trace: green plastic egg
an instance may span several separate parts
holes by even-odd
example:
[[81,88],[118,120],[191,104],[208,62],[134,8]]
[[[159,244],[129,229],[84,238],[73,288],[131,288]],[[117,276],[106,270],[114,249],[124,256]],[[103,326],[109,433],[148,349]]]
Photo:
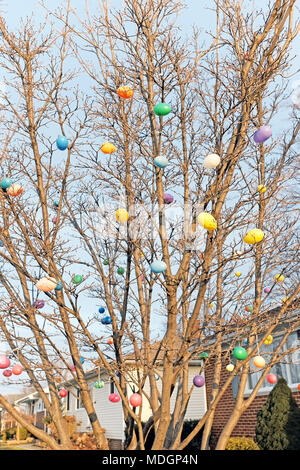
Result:
[[79,274],[77,274],[72,278],[72,282],[75,284],[78,284],[82,282],[83,278],[83,276]]
[[164,116],[169,114],[172,110],[172,108],[166,103],[158,103],[154,108],[154,113],[159,116]]
[[245,360],[248,356],[248,354],[246,350],[242,347],[235,347],[233,351],[233,355],[236,359],[241,360]]

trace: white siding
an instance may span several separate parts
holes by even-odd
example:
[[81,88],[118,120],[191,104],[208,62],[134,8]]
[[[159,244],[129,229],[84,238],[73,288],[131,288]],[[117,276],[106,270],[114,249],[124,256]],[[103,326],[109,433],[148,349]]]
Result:
[[[117,403],[111,403],[108,398],[110,393],[110,383],[101,378],[105,383],[104,388],[100,389],[93,388],[93,384],[98,379],[95,379],[89,383],[92,398],[94,403],[95,410],[101,425],[106,430],[105,435],[108,439],[117,439],[124,440],[124,426],[123,411],[121,401]],[[88,416],[85,409],[76,409],[76,389],[74,388],[69,388],[75,395],[70,394],[70,410],[66,411],[66,414],[75,416],[77,422],[81,422],[80,426],[77,426],[77,432],[88,432],[92,430]],[[66,399],[65,397],[64,402],[66,407]]]
[[[194,387],[190,398],[185,417],[185,420],[196,419],[200,419],[205,413],[207,409],[206,403],[206,388],[204,383],[204,386],[199,388],[198,387]],[[189,366],[189,378],[188,383],[190,389],[193,383],[193,379],[195,375],[199,375],[199,366]],[[205,376],[203,370],[200,375]]]
[[[203,416],[206,411],[206,391],[205,385],[200,388],[194,387],[189,401],[185,417],[185,420],[195,419],[199,419]],[[143,422],[147,421],[152,414],[151,408],[147,399],[143,394],[142,413],[142,420]],[[188,391],[193,384],[193,380],[194,376],[199,374],[199,366],[189,366]],[[177,397],[177,385],[176,385],[171,397],[171,413],[174,409]],[[148,378],[145,383],[144,390],[146,394],[150,395],[150,386]],[[160,394],[162,390],[161,382],[160,378],[157,382],[157,386]],[[128,397],[133,393],[129,385],[128,388]],[[204,378],[204,374],[202,371],[201,374]],[[139,409],[135,410],[138,414]]]

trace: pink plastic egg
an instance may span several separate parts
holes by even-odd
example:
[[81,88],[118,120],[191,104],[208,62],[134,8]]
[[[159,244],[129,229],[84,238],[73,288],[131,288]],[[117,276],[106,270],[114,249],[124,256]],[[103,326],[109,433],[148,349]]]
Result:
[[131,394],[130,401],[129,399],[131,405],[134,407],[137,407],[141,405],[142,401],[142,396],[140,394],[136,393],[135,392],[132,396]]
[[12,369],[12,373],[15,375],[20,375],[23,371],[23,369],[21,365],[15,364],[17,365],[14,365]]
[[5,369],[9,367],[10,365],[10,361],[8,357],[4,355],[0,355],[0,369]]

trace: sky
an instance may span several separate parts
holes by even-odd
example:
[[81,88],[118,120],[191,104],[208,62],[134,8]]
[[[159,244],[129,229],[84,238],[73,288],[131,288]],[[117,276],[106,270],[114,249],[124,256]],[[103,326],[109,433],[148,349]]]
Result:
[[[193,24],[204,27],[206,31],[215,29],[214,11],[203,8],[206,6],[213,6],[214,2],[211,0],[187,0],[187,6],[181,14],[178,21],[182,26],[182,34],[188,36]],[[37,22],[43,17],[43,10],[38,0],[10,0],[0,2],[0,9],[6,21],[9,30],[13,31],[14,28],[18,27],[21,19],[33,15]],[[78,15],[82,16],[84,12],[84,6],[86,2],[83,0],[72,0],[72,5],[76,8]],[[55,8],[66,3],[66,0],[45,0],[44,2],[47,8]],[[300,72],[289,79],[289,85],[292,93],[293,88],[298,81],[300,82]],[[294,46],[295,55],[300,49],[300,34]],[[122,4],[122,0],[111,0],[112,7],[118,7]],[[294,62],[294,70],[300,69],[299,54]],[[88,0],[88,4],[92,7],[98,4],[97,0]],[[255,3],[262,5],[267,0],[263,0]],[[3,389],[0,381],[0,393]],[[8,393],[14,393],[11,387]],[[252,0],[244,3],[252,4]],[[299,101],[300,99],[300,91],[299,93]]]
[[[37,24],[42,20],[44,13],[39,0],[12,0],[6,1],[0,0],[0,10],[5,20],[7,26],[10,31],[20,26],[20,21],[25,20],[26,17],[32,15]],[[182,26],[182,35],[188,35],[192,24],[204,25],[208,28],[214,29],[215,25],[213,20],[214,16],[214,12],[207,10],[206,12],[203,8],[204,3],[209,5],[210,1],[203,1],[201,10],[199,7],[199,0],[187,0],[188,6],[180,15],[179,22]],[[19,393],[23,386],[17,384],[20,378],[12,376],[9,380],[11,384],[7,387],[0,376],[0,393]],[[82,17],[84,15],[86,0],[71,0],[72,5],[76,10],[77,14]],[[67,3],[67,0],[44,0],[45,6],[53,10]],[[92,10],[98,5],[98,0],[88,0],[87,3]],[[122,4],[122,0],[111,0],[111,6],[117,8]],[[7,350],[7,348],[2,346],[2,349]],[[15,361],[11,361],[13,366]]]

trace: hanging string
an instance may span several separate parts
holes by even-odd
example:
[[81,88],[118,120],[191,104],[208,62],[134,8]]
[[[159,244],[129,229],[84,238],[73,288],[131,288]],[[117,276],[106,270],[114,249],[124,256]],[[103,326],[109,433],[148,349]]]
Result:
[[256,335],[256,345],[258,352],[259,355],[259,349],[258,342],[257,333]]

